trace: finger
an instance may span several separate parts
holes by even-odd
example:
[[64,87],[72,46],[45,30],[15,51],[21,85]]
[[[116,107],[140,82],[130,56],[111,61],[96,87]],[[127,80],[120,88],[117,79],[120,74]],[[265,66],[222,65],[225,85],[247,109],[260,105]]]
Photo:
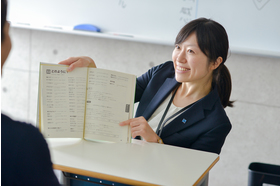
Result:
[[120,122],[119,125],[121,126],[130,125],[130,120],[125,120],[127,121]]
[[133,131],[135,132],[131,132],[132,139],[133,138],[135,138],[137,136],[141,136],[139,132],[140,131]]
[[94,60],[93,61],[90,57],[88,60],[89,60],[89,64],[88,67],[97,68],[95,63]]
[[88,67],[90,65],[90,61],[83,58],[79,58],[79,59],[70,65],[67,70],[69,71],[69,72],[74,70],[75,68],[80,67]]
[[73,63],[71,63],[69,67],[67,69],[68,72],[70,72],[74,70],[75,68],[80,67],[85,67],[83,65],[83,61],[82,63],[81,59],[79,59]]
[[133,127],[131,127],[131,133],[138,131],[140,134],[142,130],[142,129],[140,125],[139,126]]
[[141,126],[142,122],[136,119],[135,120],[131,120],[130,123],[131,128],[132,127],[136,127]]
[[70,66],[66,69],[69,73],[70,72],[73,71],[75,68],[75,64],[73,68],[73,64],[78,63],[76,62],[80,59],[76,57],[71,57],[63,61],[59,62],[59,64],[68,65]]
[[120,126],[130,125],[132,121],[133,122],[137,121],[137,118],[133,118],[126,120],[119,123]]
[[77,57],[70,57],[67,59],[59,62],[59,64],[68,65],[70,65],[75,62],[80,58]]

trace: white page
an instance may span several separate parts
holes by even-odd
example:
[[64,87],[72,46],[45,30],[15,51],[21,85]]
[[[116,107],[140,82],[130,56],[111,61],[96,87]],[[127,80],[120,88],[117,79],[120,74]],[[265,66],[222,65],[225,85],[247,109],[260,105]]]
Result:
[[86,139],[107,141],[120,142],[125,142],[130,141],[130,127],[126,126],[119,126],[119,123],[132,117],[133,111],[134,97],[136,76],[97,68],[98,69],[89,69],[88,76],[88,85],[86,113],[85,131],[84,138]]
[[61,65],[42,64],[40,73],[41,77],[41,130],[45,137],[71,137],[82,138],[83,136],[84,119],[85,105],[86,89],[87,76],[87,68],[77,68],[73,71],[69,73],[66,70],[67,66]]

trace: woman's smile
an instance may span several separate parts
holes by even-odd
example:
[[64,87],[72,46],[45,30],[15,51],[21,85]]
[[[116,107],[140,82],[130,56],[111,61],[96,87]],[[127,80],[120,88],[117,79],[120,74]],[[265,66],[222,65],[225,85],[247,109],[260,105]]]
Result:
[[176,72],[180,73],[184,73],[185,72],[190,71],[190,68],[183,67],[179,66],[176,66]]

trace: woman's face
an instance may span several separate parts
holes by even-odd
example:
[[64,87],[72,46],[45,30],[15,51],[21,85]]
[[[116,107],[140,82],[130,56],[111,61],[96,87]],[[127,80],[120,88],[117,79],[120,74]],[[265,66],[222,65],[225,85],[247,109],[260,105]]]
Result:
[[175,75],[177,81],[180,82],[188,82],[199,83],[208,82],[210,79],[212,82],[212,71],[213,71],[211,67],[213,63],[209,63],[207,57],[200,49],[197,42],[196,34],[192,32],[185,41],[181,43],[176,45],[172,55],[173,63],[174,63]]

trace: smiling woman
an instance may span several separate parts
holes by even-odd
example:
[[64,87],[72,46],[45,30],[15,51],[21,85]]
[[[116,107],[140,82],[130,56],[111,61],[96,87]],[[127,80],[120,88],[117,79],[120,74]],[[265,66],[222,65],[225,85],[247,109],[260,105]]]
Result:
[[[201,51],[197,43],[197,37],[195,33],[192,33],[186,40],[179,44],[176,44],[172,57],[174,65],[176,81],[184,83],[191,83],[208,85],[208,83],[211,87],[211,79],[213,68],[214,70],[218,64],[219,66],[219,62],[215,63],[210,63],[210,66],[208,63],[208,59],[206,55]],[[204,88],[208,89],[209,89],[209,85],[207,88],[204,85]],[[208,94],[210,90],[207,90],[206,94]]]
[[[184,26],[178,34],[175,41],[176,47],[173,53],[173,58],[174,64],[176,60],[174,58],[176,54],[178,48],[183,44],[187,45],[186,52],[194,54],[189,56],[193,58],[199,58],[196,56],[203,56],[207,57],[208,63],[207,69],[208,67],[211,72],[211,77],[207,77],[216,84],[218,89],[221,101],[224,107],[228,106],[233,107],[232,102],[229,100],[231,92],[231,79],[230,74],[227,68],[224,64],[227,59],[229,45],[228,38],[226,31],[223,26],[216,22],[212,20],[202,18],[193,21],[188,24]],[[186,60],[188,56],[184,56]]]
[[[137,78],[136,89],[135,102],[139,102],[135,118],[120,123],[121,126],[130,125],[133,138],[141,139],[150,142],[154,142],[217,153],[219,154],[226,138],[231,128],[231,124],[224,110],[225,107],[233,105],[229,100],[231,89],[231,80],[229,72],[223,63],[226,61],[228,52],[228,38],[225,29],[218,23],[212,20],[203,18],[191,21],[182,28],[177,37],[175,43],[176,45],[172,56],[173,62],[169,61],[152,68],[141,76]],[[59,63],[63,64],[70,65],[70,71],[77,67],[87,66],[85,62],[92,59],[84,57],[70,58]]]

